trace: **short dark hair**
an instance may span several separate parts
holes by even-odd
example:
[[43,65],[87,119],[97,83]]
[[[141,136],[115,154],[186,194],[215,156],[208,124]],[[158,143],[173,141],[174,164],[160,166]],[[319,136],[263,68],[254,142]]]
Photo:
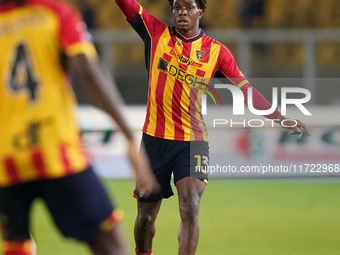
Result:
[[[206,0],[195,0],[196,4],[197,4],[198,8],[203,10],[203,12],[205,11],[207,2]],[[174,2],[174,0],[168,0],[168,2],[172,9]]]

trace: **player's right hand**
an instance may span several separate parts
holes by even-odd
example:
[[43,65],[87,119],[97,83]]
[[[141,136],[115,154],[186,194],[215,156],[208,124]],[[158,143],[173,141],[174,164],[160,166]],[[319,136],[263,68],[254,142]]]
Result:
[[[310,131],[306,125],[299,120],[288,119],[285,117],[281,115],[279,115],[276,117],[277,121],[276,122],[286,129],[291,129],[294,131],[290,131],[288,134],[288,135],[292,135],[297,134],[299,139],[300,138],[301,138],[303,129],[306,131],[309,136],[311,135]],[[283,125],[283,121],[285,121],[285,125]]]
[[151,193],[156,193],[159,191],[160,187],[155,178],[150,168],[149,162],[146,155],[143,146],[139,154],[135,143],[133,139],[128,140],[128,147],[127,154],[129,159],[132,164],[135,171],[135,180],[136,188],[141,196],[147,197],[151,195]]

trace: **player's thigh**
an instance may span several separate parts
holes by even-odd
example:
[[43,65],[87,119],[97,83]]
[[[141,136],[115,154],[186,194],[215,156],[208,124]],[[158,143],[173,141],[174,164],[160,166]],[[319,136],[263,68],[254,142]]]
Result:
[[28,183],[16,185],[11,187],[0,188],[0,218],[2,233],[4,238],[8,240],[13,240],[20,241],[25,240],[30,238],[29,225],[29,213],[32,202],[36,196],[35,182],[31,182],[33,183]]
[[180,203],[182,202],[184,203],[192,201],[199,201],[205,189],[206,185],[206,184],[199,179],[191,177],[184,177],[176,183],[176,186],[178,193]]
[[207,184],[208,180],[209,164],[209,146],[207,142],[203,141],[192,141],[190,142],[183,142],[183,145],[176,160],[174,168],[174,181],[177,187],[178,181],[186,177],[190,177],[195,178]]
[[113,224],[119,220],[119,215],[116,210],[114,212],[114,207],[107,193],[102,184],[94,172],[92,168],[91,168],[76,174],[61,178],[42,182],[40,194],[45,201],[50,211],[57,226],[65,236],[74,238],[81,241],[87,241],[95,237],[104,231],[108,231]]

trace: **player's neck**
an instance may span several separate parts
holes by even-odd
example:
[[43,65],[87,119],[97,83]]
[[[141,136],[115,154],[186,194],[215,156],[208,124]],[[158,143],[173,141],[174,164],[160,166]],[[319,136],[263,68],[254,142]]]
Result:
[[178,33],[184,37],[188,39],[198,36],[201,30],[200,28],[197,28],[197,31],[195,28],[195,31],[189,32],[190,31],[187,32],[179,30],[177,27],[175,28]]

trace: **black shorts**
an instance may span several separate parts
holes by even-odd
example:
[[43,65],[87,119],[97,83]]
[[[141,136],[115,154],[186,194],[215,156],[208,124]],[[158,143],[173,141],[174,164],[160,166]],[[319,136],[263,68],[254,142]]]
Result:
[[29,229],[29,223],[30,207],[34,199],[39,197],[43,199],[47,205],[51,213],[55,223],[65,237],[72,237],[80,241],[88,241],[100,234],[101,230],[101,225],[108,217],[112,217],[112,213],[114,208],[103,186],[96,175],[91,168],[90,168],[79,173],[61,178],[56,179],[40,180],[4,188],[0,188],[0,219],[4,229],[8,228],[18,234],[21,238],[26,239],[30,238]]
[[209,147],[208,142],[202,141],[182,141],[168,140],[154,137],[143,133],[142,140],[142,146],[144,145],[147,154],[149,158],[152,170],[161,187],[160,193],[153,194],[147,198],[141,197],[137,189],[133,192],[139,202],[156,202],[164,198],[168,198],[174,194],[171,187],[171,177],[173,172],[174,178],[174,183],[185,177],[193,177],[201,180],[206,183],[208,182]]

